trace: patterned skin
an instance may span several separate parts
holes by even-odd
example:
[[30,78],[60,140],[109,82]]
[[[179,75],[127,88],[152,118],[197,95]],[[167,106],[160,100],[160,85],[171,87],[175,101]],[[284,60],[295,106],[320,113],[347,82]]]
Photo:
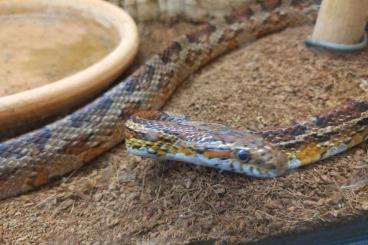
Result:
[[287,155],[269,143],[262,137],[251,131],[243,131],[234,129],[218,124],[213,124],[195,121],[191,121],[187,117],[158,112],[140,112],[129,119],[126,124],[126,144],[128,152],[141,156],[190,162],[194,164],[218,168],[224,170],[260,177],[274,177],[284,173],[287,168]]
[[[61,176],[81,166],[100,155],[123,140],[126,120],[136,112],[144,110],[157,110],[161,107],[183,80],[211,60],[226,52],[239,46],[248,43],[268,34],[309,21],[311,15],[315,15],[315,11],[300,6],[301,2],[297,0],[289,6],[289,1],[262,0],[247,7],[237,9],[235,13],[226,17],[220,24],[207,24],[197,31],[183,36],[162,52],[154,56],[135,72],[95,100],[71,114],[42,128],[1,143],[0,148],[0,199],[16,195],[33,189],[48,182],[55,177]],[[262,157],[262,153],[257,152],[257,143],[276,159],[283,159],[285,154],[289,157],[300,154],[299,149],[306,145],[288,138],[286,133],[276,130],[263,135],[253,136],[256,143],[246,141],[242,142],[240,148],[245,147],[252,148],[251,154],[252,158]],[[276,141],[280,138],[284,138],[290,141],[290,148],[296,150],[280,154],[274,151],[269,142]],[[266,162],[261,170],[267,175],[273,171],[278,175],[279,167],[276,172]],[[308,156],[314,155],[313,148],[301,151]],[[314,132],[305,129],[305,134]],[[305,136],[304,141],[313,140]],[[210,126],[205,131],[209,133]],[[218,137],[225,137],[223,133]],[[240,169],[239,165],[233,168]],[[354,118],[361,115],[357,113]],[[360,141],[354,138],[354,142]]]
[[208,166],[257,177],[274,177],[282,175],[288,170],[307,165],[343,152],[368,139],[368,103],[353,100],[335,110],[327,112],[301,123],[297,123],[289,127],[269,130],[255,131],[245,131],[233,129],[219,124],[213,124],[195,121],[190,121],[188,117],[160,112],[140,112],[130,118],[126,124],[126,144],[128,152],[145,157],[183,161],[199,165]]

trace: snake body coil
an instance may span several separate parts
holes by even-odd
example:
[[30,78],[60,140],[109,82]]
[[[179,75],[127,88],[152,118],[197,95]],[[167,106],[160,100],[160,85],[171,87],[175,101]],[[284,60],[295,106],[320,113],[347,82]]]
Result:
[[[304,11],[293,7],[279,8],[269,11],[269,6],[260,5],[253,8],[238,9],[235,14],[226,17],[224,23],[217,25],[208,24],[198,31],[181,37],[168,48],[150,59],[134,73],[91,103],[64,118],[32,132],[4,142],[0,144],[0,199],[23,193],[48,182],[55,177],[63,175],[79,167],[124,140],[125,122],[134,113],[144,110],[156,110],[160,108],[184,79],[211,60],[227,51],[276,31],[302,23],[309,19]],[[246,133],[245,143],[252,147],[251,154],[245,153],[238,149],[236,156],[241,159],[251,157],[253,163],[249,167],[249,173],[262,176],[275,176],[292,167],[297,167],[336,154],[365,140],[367,133],[367,115],[368,105],[363,102],[352,102],[347,105],[309,121],[286,128],[260,132]],[[142,135],[137,126],[147,127],[154,122],[147,119],[156,113],[138,114],[127,122],[128,126],[127,133],[129,146],[144,138],[145,144],[154,142],[146,135]],[[215,130],[216,135],[224,140],[234,141],[234,137],[240,137],[244,132],[227,129],[220,126],[194,124],[192,128],[203,135],[212,133],[208,129]],[[168,121],[162,121],[162,114],[158,114],[157,127],[150,128],[148,136],[160,127],[159,123],[174,123],[178,117],[169,117]],[[178,120],[175,125],[179,128],[185,127],[189,130],[190,123],[185,120]],[[218,156],[216,150],[203,155],[207,157]],[[241,168],[230,164],[227,169],[237,171]],[[188,135],[182,135],[182,140],[189,141]],[[265,150],[265,154],[259,153],[257,149]],[[252,165],[262,166],[251,170]],[[262,13],[255,14],[258,10]],[[229,133],[226,137],[225,131]]]

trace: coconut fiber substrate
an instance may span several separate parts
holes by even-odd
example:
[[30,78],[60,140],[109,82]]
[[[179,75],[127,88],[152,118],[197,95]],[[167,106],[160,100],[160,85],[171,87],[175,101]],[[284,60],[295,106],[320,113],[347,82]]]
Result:
[[[178,162],[145,159],[127,154],[124,145],[120,144],[90,164],[36,191],[0,202],[0,243],[22,243],[109,244],[185,244],[196,241],[226,241],[230,244],[244,243],[274,236],[314,229],[331,224],[341,223],[360,216],[367,216],[368,206],[368,173],[367,144],[363,144],[345,153],[275,179],[259,179]],[[185,82],[166,105],[163,110],[190,115],[194,119],[226,124],[241,129],[271,127],[287,125],[297,120],[302,120],[336,105],[347,99],[362,95],[368,88],[367,51],[352,55],[335,55],[306,47],[302,42],[312,31],[312,26],[299,26],[261,39],[254,43],[225,55],[208,65]],[[154,53],[168,45],[175,37],[194,28],[194,24],[179,22],[172,25],[153,23],[140,25],[140,52],[134,68]]]

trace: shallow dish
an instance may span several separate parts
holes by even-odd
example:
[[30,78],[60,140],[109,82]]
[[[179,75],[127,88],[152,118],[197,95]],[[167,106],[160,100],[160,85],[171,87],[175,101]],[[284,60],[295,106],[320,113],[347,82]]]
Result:
[[138,37],[136,25],[129,15],[119,8],[109,3],[99,0],[26,0],[0,0],[0,68],[0,78],[0,128],[0,136],[9,135],[9,131],[16,131],[20,128],[39,122],[46,118],[63,113],[86,102],[108,87],[113,81],[132,61],[138,49]]

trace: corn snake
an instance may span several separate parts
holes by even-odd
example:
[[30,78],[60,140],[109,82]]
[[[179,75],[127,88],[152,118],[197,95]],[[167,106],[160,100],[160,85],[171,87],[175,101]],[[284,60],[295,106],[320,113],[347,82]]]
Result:
[[[66,117],[42,128],[0,144],[0,199],[19,194],[46,183],[55,177],[60,176],[77,168],[106,151],[124,139],[125,123],[138,123],[134,120],[147,120],[147,114],[142,113],[128,121],[128,118],[139,110],[156,110],[160,108],[185,78],[216,57],[245,43],[253,41],[263,36],[311,20],[304,9],[300,9],[296,6],[288,6],[284,8],[268,9],[263,5],[258,8],[244,8],[225,18],[222,23],[214,25],[209,23],[199,30],[178,39],[167,49],[153,57],[134,73],[91,103]],[[258,132],[250,132],[252,140],[264,142],[274,155],[274,144],[283,153],[275,157],[280,164],[258,168],[249,169],[249,175],[264,176],[253,171],[268,172],[264,177],[282,174],[285,170],[314,162],[347,149],[363,141],[368,132],[365,128],[367,107],[365,102],[352,101],[336,109],[313,118],[305,122],[280,129]],[[315,145],[311,145],[307,142],[320,142],[326,145],[321,154]],[[202,132],[211,126],[214,131],[218,129],[216,125],[201,125]],[[172,117],[175,121],[178,117],[163,113],[153,113],[153,115]],[[237,157],[249,158],[249,153],[247,157],[237,148]],[[186,126],[188,120],[179,120],[177,125]],[[347,142],[343,147],[335,147],[340,141]],[[237,167],[233,163],[228,170],[235,171]],[[129,139],[135,139],[135,135],[128,132]],[[284,147],[294,148],[289,152],[285,152]],[[292,160],[296,160],[286,164],[285,159]],[[211,157],[218,152],[210,152]],[[298,146],[305,146],[302,151]],[[235,131],[227,130],[236,135]]]

